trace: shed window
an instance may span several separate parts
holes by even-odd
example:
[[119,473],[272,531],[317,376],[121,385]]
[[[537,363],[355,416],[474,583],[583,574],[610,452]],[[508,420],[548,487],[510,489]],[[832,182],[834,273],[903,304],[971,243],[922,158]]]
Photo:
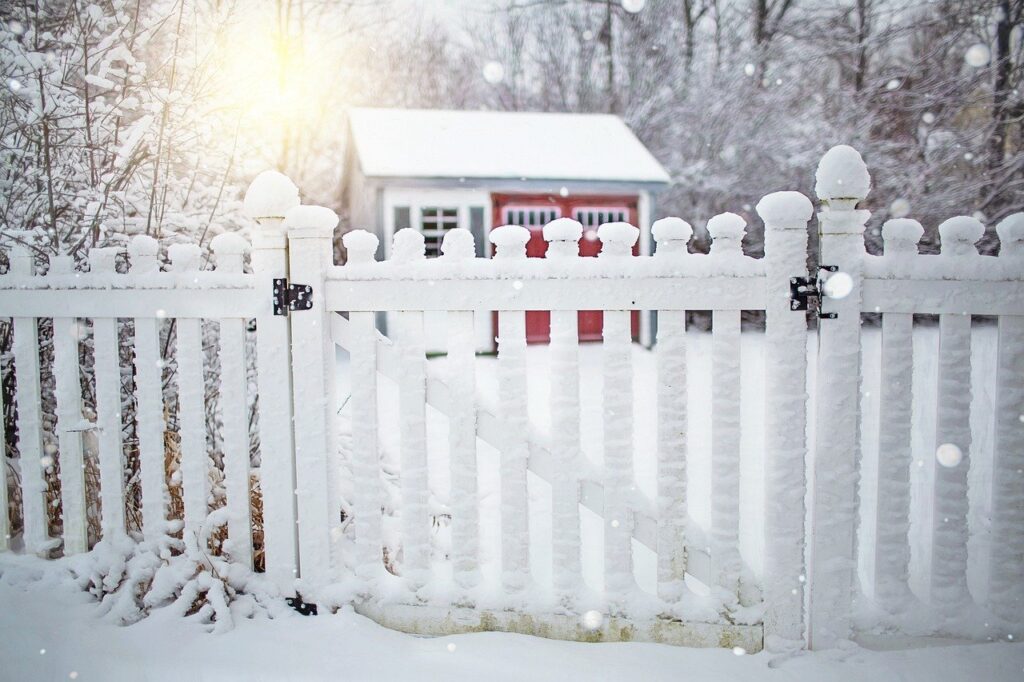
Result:
[[458,228],[458,209],[454,208],[429,207],[421,209],[421,231],[424,237],[427,257],[437,257],[440,253],[440,247],[445,233],[449,230]]
[[606,223],[615,222],[626,222],[629,216],[628,209],[624,208],[610,207],[582,207],[574,209],[573,218],[581,223],[584,228],[595,228]]

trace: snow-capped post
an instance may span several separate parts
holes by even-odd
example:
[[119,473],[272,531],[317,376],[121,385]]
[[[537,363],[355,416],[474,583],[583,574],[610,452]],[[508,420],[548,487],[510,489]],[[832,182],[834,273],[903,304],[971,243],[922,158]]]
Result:
[[294,452],[292,414],[292,391],[290,369],[290,330],[287,316],[275,315],[269,293],[273,290],[274,280],[288,278],[287,237],[282,225],[287,211],[300,204],[298,189],[290,179],[278,172],[269,170],[258,174],[246,191],[244,205],[245,214],[256,223],[252,240],[252,269],[265,300],[256,319],[257,390],[259,397],[260,479],[263,507],[264,535],[264,563],[267,576],[287,595],[292,595],[298,573]]
[[[737,309],[717,309],[712,312],[712,327],[711,506],[711,525],[710,540],[713,575],[727,609],[738,605],[742,565],[739,549],[740,439],[740,353],[741,311]],[[742,259],[742,242],[746,221],[736,213],[724,213],[710,218],[707,228],[712,238],[710,259]]]
[[[610,615],[624,614],[629,594],[635,587],[632,565],[632,516],[629,503],[633,481],[633,385],[631,310],[610,310],[604,312],[603,333],[603,412],[602,416],[604,449],[604,563],[605,593]],[[599,226],[598,236],[603,245],[598,258],[622,261],[632,258],[632,249],[639,235],[639,229],[629,223],[613,222]]]
[[[447,312],[449,377],[452,409],[449,423],[450,483],[449,507],[452,515],[451,552],[454,579],[464,593],[455,597],[459,604],[473,604],[472,599],[465,593],[479,583],[480,578],[478,555],[479,540],[476,431],[477,427],[474,328],[474,312],[470,310],[455,310]],[[472,233],[463,227],[447,231],[440,247],[446,262],[463,263],[475,258],[475,246]]]
[[[382,567],[382,507],[381,466],[377,438],[377,348],[375,313],[366,311],[351,311],[349,315],[351,383],[351,400],[353,500],[353,523],[355,534],[354,568],[358,577],[364,580],[372,580],[380,574]],[[346,267],[362,267],[372,264],[379,244],[378,237],[364,230],[354,230],[345,234],[342,239],[348,255]]]
[[[1024,619],[1024,587],[1020,578],[1020,567],[1024,565],[1024,487],[1021,480],[1024,467],[1024,390],[1024,316],[1000,316],[998,323],[997,378],[995,404],[994,462],[992,479],[991,524],[988,606],[993,613],[1010,623],[1021,624]],[[1020,279],[1024,270],[1024,213],[1015,213],[1002,221],[995,227],[1001,243],[1000,259],[1008,278]]]
[[[527,472],[529,450],[527,436],[529,424],[527,408],[525,312],[520,310],[501,310],[499,314],[497,343],[498,349],[499,413],[502,417],[502,445],[500,449],[502,581],[506,594],[521,593],[529,579],[529,558]],[[504,225],[489,232],[489,239],[496,248],[496,260],[503,264],[513,264],[525,260],[529,231],[522,226]],[[517,279],[507,284],[515,291],[521,290],[525,284]]]
[[[143,535],[150,540],[155,540],[166,531],[166,509],[167,497],[164,456],[164,433],[165,429],[162,382],[162,363],[160,353],[160,331],[163,321],[156,316],[154,311],[153,317],[135,317],[133,343],[135,374],[135,390],[142,498]],[[159,272],[159,243],[151,236],[137,234],[130,242],[128,248],[130,272],[133,276],[145,276]]]
[[[911,417],[913,366],[913,315],[909,313],[885,312],[882,318],[881,365],[885,373],[885,380],[881,382],[878,409],[878,468],[875,510],[875,559],[872,567],[873,581],[872,596],[877,605],[891,613],[899,613],[906,607],[911,596],[908,581],[910,550],[910,519]],[[900,273],[918,257],[917,245],[925,231],[918,221],[908,219],[892,219],[883,224],[884,257],[893,273]]]
[[[115,317],[98,317],[93,320],[95,383],[100,478],[101,520],[101,532],[103,539],[115,539],[126,534],[124,491],[121,398],[118,323]],[[116,277],[116,258],[121,249],[115,247],[91,248],[88,256],[91,274],[107,277]]]
[[817,167],[815,191],[822,204],[819,214],[819,265],[837,283],[822,285],[831,295],[822,297],[818,333],[817,407],[818,436],[812,461],[812,481],[809,538],[808,605],[808,648],[829,648],[849,637],[854,583],[857,467],[859,439],[861,289],[865,250],[863,233],[871,212],[855,208],[870,191],[870,175],[859,153],[850,146],[840,145],[828,150]]
[[[224,547],[233,561],[251,568],[253,556],[250,505],[250,466],[248,430],[247,387],[245,372],[245,320],[241,318],[223,318],[219,320],[218,349],[221,370],[219,380],[223,423],[222,434],[226,499],[228,518],[228,540]],[[239,234],[227,232],[216,236],[210,243],[215,256],[217,272],[228,275],[242,273],[244,257],[250,246]]]
[[[581,450],[578,339],[578,313],[574,310],[551,311],[550,341],[551,376],[549,401],[552,423],[560,425],[552,434],[552,452],[554,463],[552,486],[553,582],[557,597],[564,606],[571,607],[581,581],[579,494],[579,471]],[[546,258],[563,263],[578,258],[583,229],[580,222],[567,218],[558,218],[543,227],[543,237],[549,244]]]
[[287,211],[283,224],[288,236],[289,280],[291,284],[312,287],[311,309],[297,310],[289,315],[291,338],[291,367],[293,384],[295,469],[296,475],[298,537],[301,586],[298,591],[304,601],[315,603],[319,591],[328,583],[331,567],[330,530],[338,521],[340,509],[332,506],[334,482],[339,473],[328,466],[337,454],[331,451],[334,439],[331,433],[335,401],[325,367],[333,367],[333,342],[330,336],[330,316],[326,309],[324,285],[326,268],[333,263],[332,237],[339,217],[327,207],[296,205]]
[[[183,538],[187,550],[197,557],[206,552],[206,548],[199,546],[200,533],[207,517],[210,488],[209,472],[210,462],[207,450],[204,399],[205,391],[201,320],[194,317],[177,317],[176,322],[176,343],[175,356],[177,365],[178,407],[184,522]],[[182,279],[194,277],[200,266],[202,251],[197,244],[174,244],[167,248],[172,272]]]
[[[429,577],[431,552],[430,533],[432,522],[430,515],[426,433],[426,365],[423,311],[399,311],[395,317],[395,334],[400,366],[399,395],[399,453],[401,470],[400,483],[402,505],[401,509],[402,561],[400,570],[409,590],[416,592],[425,585]],[[417,229],[405,228],[394,234],[391,262],[414,266],[425,261],[425,238]]]
[[[686,551],[688,513],[686,499],[687,433],[686,310],[659,310],[657,314],[657,342],[655,348],[657,359],[657,501],[658,537],[657,541],[658,581],[658,596],[668,602],[677,602],[686,593],[685,576],[687,562]],[[675,262],[688,257],[687,246],[693,232],[692,225],[679,218],[662,218],[652,225],[652,234],[657,244],[655,258],[662,260],[671,259]]]
[[[939,338],[935,444],[937,448],[932,490],[931,553],[928,603],[947,619],[958,616],[970,601],[967,585],[968,498],[968,473],[971,457],[971,314],[956,312],[939,315]],[[979,278],[978,265],[985,266],[975,246],[985,233],[985,226],[974,217],[958,216],[940,223],[941,257],[956,276]]]
[[[13,350],[17,390],[16,395],[18,446],[21,468],[24,534],[24,544],[26,552],[39,554],[44,551],[49,542],[44,494],[45,490],[43,455],[38,320],[32,317],[14,317],[13,322],[14,337]],[[33,254],[26,248],[19,246],[12,249],[9,258],[9,276],[20,278],[33,277]]]
[[[88,551],[82,429],[82,404],[78,347],[79,331],[77,318],[71,317],[54,317],[53,322],[53,370],[55,389],[58,446],[60,467],[62,524],[65,556]],[[69,276],[74,270],[74,260],[69,256],[52,256],[48,276]],[[161,476],[163,471],[161,458]]]
[[772,651],[803,646],[805,637],[803,611],[803,584],[799,578],[806,575],[804,559],[805,540],[804,529],[806,482],[806,418],[807,326],[805,312],[791,310],[790,279],[806,272],[808,234],[807,225],[813,214],[812,202],[800,192],[784,191],[770,194],[761,199],[756,209],[764,224],[766,290],[765,383],[771,393],[765,408],[764,496],[764,612],[765,647]]

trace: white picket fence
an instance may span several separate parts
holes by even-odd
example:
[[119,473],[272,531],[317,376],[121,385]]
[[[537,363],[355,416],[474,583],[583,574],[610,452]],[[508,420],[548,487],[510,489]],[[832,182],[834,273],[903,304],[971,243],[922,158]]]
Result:
[[[917,255],[921,226],[906,219],[884,225],[885,256],[867,256],[862,232],[871,214],[855,207],[868,193],[867,171],[853,149],[836,147],[824,160],[818,184],[820,252],[831,292],[818,325],[813,406],[808,404],[807,316],[793,309],[793,278],[804,276],[811,202],[796,191],[768,195],[756,207],[765,225],[765,258],[743,254],[744,219],[730,212],[710,219],[711,254],[688,253],[691,226],[674,217],[654,223],[655,256],[631,256],[639,230],[623,223],[601,226],[602,256],[578,259],[579,224],[565,219],[547,225],[548,258],[526,259],[527,230],[507,225],[491,232],[495,258],[477,258],[469,231],[448,232],[440,259],[424,259],[423,237],[410,229],[397,233],[391,261],[376,263],[377,238],[360,230],[344,235],[349,262],[333,266],[334,213],[322,207],[298,206],[297,192],[282,176],[261,175],[247,194],[247,207],[257,222],[250,274],[243,269],[248,243],[230,233],[213,239],[216,270],[203,270],[199,246],[168,247],[170,268],[161,272],[157,241],[135,236],[128,248],[129,272],[115,272],[116,250],[93,249],[88,272],[76,272],[68,258],[53,258],[45,275],[33,275],[34,257],[25,250],[11,252],[9,273],[0,276],[0,317],[13,319],[18,481],[0,484],[0,509],[7,509],[8,484],[20,484],[23,551],[44,555],[88,551],[84,443],[98,451],[103,539],[127,534],[118,327],[131,319],[143,537],[153,538],[182,526],[187,551],[197,551],[210,513],[210,468],[223,474],[227,539],[224,550],[231,560],[250,567],[259,548],[267,575],[286,593],[326,605],[344,592],[362,612],[391,627],[426,634],[495,628],[584,641],[632,639],[730,647],[828,647],[858,631],[881,626],[911,634],[958,634],[956,619],[967,611],[1019,629],[1024,580],[1024,213],[999,224],[1000,257],[981,257],[974,246],[985,228],[973,218],[957,217],[941,225],[942,255]],[[999,316],[994,425],[986,594],[977,599],[967,589],[971,382],[971,316]],[[765,423],[763,442],[763,569],[757,578],[745,565],[740,546],[741,311],[764,311]],[[913,315],[939,315],[940,339],[935,441],[963,460],[935,470],[928,527],[911,526]],[[703,529],[687,513],[687,311],[712,311],[710,524]],[[657,492],[652,498],[639,491],[634,478],[634,404],[630,317],[633,310],[656,311],[657,404]],[[577,310],[604,310],[602,465],[589,465],[582,451]],[[875,492],[860,488],[861,313],[882,313],[882,342]],[[551,310],[550,379],[551,438],[539,436],[527,413],[525,310]],[[479,442],[497,449],[500,459],[500,567],[497,582],[486,579],[481,560]],[[451,552],[436,552],[428,463],[428,409],[447,421]],[[529,473],[550,484],[552,586],[539,590],[530,572]],[[498,311],[498,406],[479,400],[473,311]],[[217,322],[221,427],[218,458],[210,458],[205,412],[202,321]],[[398,384],[399,490],[391,493],[378,441],[380,379]],[[583,585],[581,508],[603,518],[603,593],[595,594]],[[183,516],[170,519],[164,444],[165,410],[177,409]],[[77,330],[86,318],[93,323],[96,420],[83,419]],[[350,353],[351,448],[341,449],[334,381],[336,344]],[[249,500],[253,493],[247,405],[258,393],[259,479],[263,526],[262,545],[254,544]],[[39,320],[51,317],[57,424],[42,416]],[[448,371],[438,372],[424,354],[424,314],[447,314]],[[164,405],[160,330],[174,322],[177,404]],[[911,546],[920,532],[929,537],[927,594],[912,594],[908,580]],[[657,594],[641,591],[634,577],[634,542],[657,555]],[[287,278],[310,308],[275,316],[272,292]],[[246,384],[246,321],[255,319],[256,387]],[[45,505],[46,474],[56,460],[60,470],[59,514]],[[385,530],[394,505],[399,522],[400,551],[386,555]],[[872,500],[872,533],[857,527],[861,500]],[[856,579],[856,561],[867,550],[872,560],[868,585]],[[374,317],[393,312],[393,339],[378,333]],[[864,598],[885,614],[854,622]],[[9,518],[0,513],[0,550],[10,545]],[[62,538],[47,536],[58,518]],[[808,450],[809,413],[816,438]]]

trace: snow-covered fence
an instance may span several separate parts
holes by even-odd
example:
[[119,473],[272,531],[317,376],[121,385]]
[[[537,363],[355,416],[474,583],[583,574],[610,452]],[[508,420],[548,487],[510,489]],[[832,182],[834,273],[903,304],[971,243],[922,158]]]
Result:
[[[449,230],[438,259],[425,259],[423,235],[411,229],[396,232],[392,260],[377,262],[378,238],[359,229],[344,235],[348,263],[332,264],[333,211],[299,204],[294,184],[273,172],[256,178],[245,200],[255,222],[250,273],[244,266],[248,243],[229,233],[212,240],[215,269],[206,269],[199,245],[171,244],[164,272],[157,240],[138,235],[127,245],[127,272],[117,271],[117,249],[92,249],[85,273],[64,256],[44,261],[23,248],[9,254],[9,271],[0,276],[0,318],[11,318],[17,408],[15,481],[0,480],[0,509],[8,510],[8,488],[20,492],[21,544],[26,552],[76,554],[91,548],[87,521],[99,514],[101,539],[122,540],[129,534],[128,513],[141,517],[141,541],[181,532],[184,552],[203,553],[215,527],[231,562],[253,568],[252,498],[262,505],[262,565],[281,591],[327,607],[346,601],[386,625],[423,634],[494,628],[576,639],[631,639],[758,648],[830,647],[859,630],[978,636],[983,627],[1019,628],[1024,593],[1024,213],[999,223],[1000,257],[981,257],[974,246],[985,228],[974,218],[956,217],[939,226],[943,247],[938,257],[916,253],[924,229],[912,219],[891,220],[883,226],[884,256],[864,252],[868,172],[856,151],[840,146],[827,154],[818,171],[821,273],[804,276],[812,203],[799,192],[772,193],[756,205],[765,227],[765,258],[748,257],[741,248],[746,220],[730,212],[710,218],[711,253],[689,253],[690,225],[675,217],[654,222],[655,256],[632,256],[639,230],[623,222],[600,226],[601,257],[579,258],[580,223],[562,218],[545,226],[546,258],[526,258],[527,230],[505,225],[490,232],[496,256],[480,259],[470,231]],[[763,517],[763,555],[759,574],[741,543],[741,506],[752,512],[741,479],[743,381],[753,370],[741,364],[741,312],[764,311],[764,428],[755,516]],[[692,377],[706,367],[688,367],[688,311],[711,311],[712,327],[708,355],[709,451],[691,453]],[[584,431],[585,391],[577,324],[579,310],[604,310],[598,445]],[[551,311],[547,410],[551,435],[531,421],[526,311]],[[637,383],[630,316],[653,310],[657,323],[654,382]],[[497,311],[496,401],[482,390],[474,321]],[[993,377],[978,377],[971,316],[998,317]],[[922,329],[914,315],[938,316],[934,396],[917,383],[927,368],[914,353]],[[879,395],[863,389],[871,334],[860,329],[863,315],[881,316]],[[424,317],[445,315],[447,360],[427,362]],[[691,465],[708,463],[708,521],[693,518]],[[130,374],[139,464],[129,472],[122,409]],[[637,392],[655,397],[651,452],[637,452],[641,425]],[[253,486],[248,405],[258,403],[259,490]],[[433,488],[438,414],[443,425],[447,491]],[[820,289],[823,296],[812,354],[803,303]],[[336,345],[349,352],[348,399],[335,390]],[[640,460],[657,462],[653,495],[637,485]],[[653,555],[655,578],[648,593],[635,580],[639,565]],[[537,525],[535,480],[547,482],[547,520]],[[538,582],[534,552],[539,542],[550,564],[550,586]],[[497,522],[484,523],[486,488],[495,479]],[[601,519],[596,552],[587,550],[586,516]],[[217,393],[219,430],[207,433],[209,389]],[[80,366],[82,334],[92,333],[92,371]],[[993,395],[988,413],[975,404],[979,379]],[[0,549],[10,548],[11,518],[1,513]],[[210,381],[205,339],[215,339],[216,377]],[[49,355],[40,349],[52,337],[52,388],[42,381]],[[583,574],[599,563],[601,591],[587,587]],[[252,387],[244,361],[254,345],[256,373]],[[122,343],[131,346],[131,368],[122,367]],[[390,339],[377,330],[378,315],[388,318]],[[978,447],[978,430],[991,433],[991,447]],[[172,515],[171,489],[180,497],[182,513]],[[384,441],[396,442],[397,462],[386,455]],[[399,388],[392,404],[382,378]],[[346,405],[351,435],[339,428]],[[85,480],[93,461],[100,484]],[[169,417],[179,438],[168,444]],[[43,411],[52,390],[55,415]],[[915,561],[926,579],[913,581]]]

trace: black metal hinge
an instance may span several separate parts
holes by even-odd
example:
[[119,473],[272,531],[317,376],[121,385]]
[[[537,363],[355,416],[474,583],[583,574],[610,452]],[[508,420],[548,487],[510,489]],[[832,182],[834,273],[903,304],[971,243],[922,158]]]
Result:
[[[814,276],[798,276],[790,278],[790,298],[792,311],[808,311],[810,298],[821,299],[821,280]],[[836,319],[838,315],[834,312],[822,312],[819,304],[817,317],[825,319]],[[832,265],[823,265],[818,268],[828,272],[838,272],[838,266]]]
[[290,283],[284,278],[274,278],[273,283],[273,314],[277,316],[287,316],[289,311],[308,310],[312,308],[313,291],[311,285],[296,284]]

